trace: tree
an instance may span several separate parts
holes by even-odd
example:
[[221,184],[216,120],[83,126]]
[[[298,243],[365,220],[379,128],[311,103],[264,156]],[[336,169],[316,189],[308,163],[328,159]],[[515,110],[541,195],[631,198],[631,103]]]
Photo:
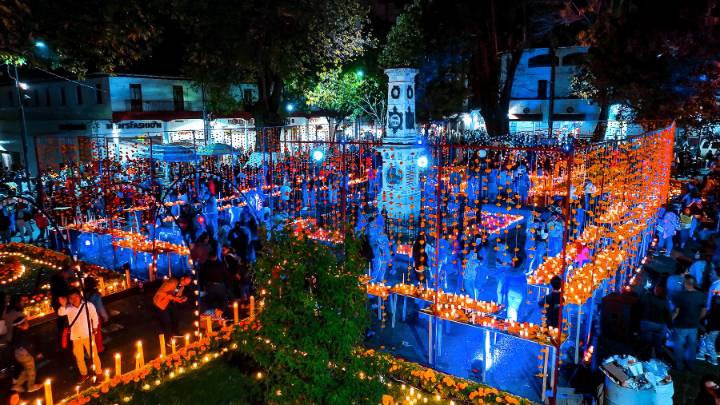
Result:
[[170,2],[168,10],[174,20],[184,26],[187,32],[186,45],[187,56],[183,69],[188,76],[200,83],[228,86],[250,80],[256,81],[259,88],[259,99],[252,110],[257,126],[284,124],[279,110],[283,101],[285,84],[290,80],[302,76],[310,76],[315,72],[331,66],[336,66],[362,53],[371,40],[367,28],[367,11],[358,0],[252,0],[240,2],[230,2],[222,0],[166,0]]
[[[424,64],[430,64],[437,75],[426,80],[441,80],[451,85],[429,85],[428,95],[438,98],[437,105],[446,105],[437,113],[450,108],[461,108],[464,96],[469,95],[471,104],[479,107],[488,131],[492,136],[509,133],[508,111],[513,78],[524,49],[547,36],[557,28],[556,20],[547,17],[557,13],[563,2],[559,0],[527,0],[499,2],[495,0],[443,2],[432,0],[418,0],[405,10],[387,36],[385,62],[393,61],[389,56],[396,55],[395,63],[401,64],[420,61]],[[418,36],[422,38],[423,46],[415,48],[405,46]],[[420,53],[414,57],[403,53],[407,48]],[[469,87],[469,94],[459,90]],[[422,98],[418,90],[418,99]]]
[[364,77],[356,72],[343,72],[341,67],[320,72],[317,83],[305,92],[305,96],[307,105],[327,118],[329,129],[330,140],[334,140],[338,128],[344,119],[359,113],[363,98],[362,93],[363,89]]
[[[645,0],[631,0],[620,2],[599,0],[571,3],[563,12],[563,17],[584,24],[584,30],[580,32],[579,41],[591,48],[577,80],[578,91],[594,96],[601,107],[601,119],[606,119],[609,105],[615,103],[627,105],[632,109],[635,119],[646,126],[665,125],[676,119],[680,125],[694,127],[717,121],[718,113],[717,93],[720,77],[718,58],[720,51],[720,27],[715,0],[706,0],[695,2],[670,2],[659,8],[656,2]],[[601,124],[598,135],[604,132]]]
[[11,0],[0,5],[0,27],[4,31],[0,38],[0,58],[14,62],[23,62],[32,65],[59,68],[81,75],[90,70],[109,72],[120,66],[125,66],[139,60],[148,53],[158,32],[154,20],[157,9],[153,1],[130,0],[119,2],[56,0]]
[[387,113],[387,96],[384,90],[383,83],[374,77],[367,77],[363,82],[360,89],[360,101],[358,106],[359,114],[366,117],[374,122],[376,128],[380,128],[384,132],[385,124]]
[[257,284],[263,299],[262,311],[258,315],[260,330],[240,334],[237,338],[239,349],[263,370],[266,377],[260,382],[265,388],[265,398],[257,401],[264,403],[335,403],[339,404],[360,403],[378,404],[385,387],[379,377],[387,368],[377,359],[360,355],[365,331],[371,321],[366,307],[367,295],[358,285],[358,279],[365,271],[367,264],[360,256],[358,242],[349,233],[342,252],[315,241],[284,236],[266,245],[258,260],[256,271]]

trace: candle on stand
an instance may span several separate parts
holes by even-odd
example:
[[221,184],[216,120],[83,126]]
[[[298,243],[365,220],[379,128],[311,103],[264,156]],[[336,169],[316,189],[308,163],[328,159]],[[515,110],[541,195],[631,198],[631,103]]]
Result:
[[120,353],[116,353],[114,356],[115,360],[115,376],[118,377],[121,375],[122,375],[121,358],[121,354]]
[[249,298],[249,316],[251,320],[254,319],[255,315],[255,300],[254,296],[251,295]]
[[53,405],[52,389],[51,385],[51,381],[50,379],[46,379],[44,383],[44,388],[45,404],[49,405]]
[[160,353],[160,357],[162,358],[166,357],[166,346],[164,333],[159,335]]
[[80,387],[81,386],[77,385],[75,387],[75,394],[76,392],[75,396],[77,400],[78,399],[80,395]]
[[101,392],[106,393],[109,391],[110,379],[110,371],[111,370],[107,369],[104,372],[104,379],[103,383],[101,387]]
[[172,338],[171,339],[171,346],[172,354],[175,354],[176,352],[176,341],[174,337]]
[[144,355],[143,350],[142,341],[138,341],[137,344],[137,355],[139,367],[143,367],[144,365]]
[[233,304],[233,309],[234,323],[236,326],[239,322],[239,310],[237,301],[236,300]]

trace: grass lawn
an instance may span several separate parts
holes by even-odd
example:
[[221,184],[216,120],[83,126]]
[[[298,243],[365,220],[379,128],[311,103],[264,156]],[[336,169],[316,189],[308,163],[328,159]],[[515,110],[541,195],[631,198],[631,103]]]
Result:
[[149,391],[136,394],[130,403],[135,404],[160,404],[164,405],[179,404],[246,404],[259,403],[257,393],[254,394],[252,388],[255,384],[252,378],[241,368],[220,358],[212,361],[198,369],[174,378]]

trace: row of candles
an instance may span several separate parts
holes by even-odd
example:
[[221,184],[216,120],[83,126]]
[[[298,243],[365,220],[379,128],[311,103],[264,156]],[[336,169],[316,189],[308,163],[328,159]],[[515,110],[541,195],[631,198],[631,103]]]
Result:
[[[180,348],[175,338],[170,339],[170,357],[178,356],[182,351],[186,352],[193,348],[193,343],[202,343],[203,341],[203,333],[198,333],[198,338],[196,342],[192,342],[190,333],[184,335],[184,344]],[[150,366],[145,361],[144,349],[142,341],[137,341],[135,345],[136,350],[135,355],[135,366],[132,372],[136,373]],[[111,380],[111,369],[105,369],[102,374],[104,379],[100,384],[100,392],[107,393],[113,384]],[[115,378],[123,376],[122,355],[119,353],[114,353],[114,374]],[[51,380],[47,379],[44,384],[45,405],[53,405],[52,390]],[[158,336],[159,340],[160,353],[158,358],[161,360],[168,357],[166,341],[164,333]],[[214,335],[213,326],[213,319],[210,317],[205,317],[206,321],[205,330],[205,337],[209,338]],[[233,303],[233,327],[240,323],[238,302]],[[254,320],[255,314],[255,299],[251,295],[249,305],[249,318]],[[76,385],[75,392],[75,399],[80,398],[80,387]],[[42,399],[38,399],[38,404],[42,403]],[[179,368],[178,372],[184,371]]]
[[493,314],[498,312],[502,307],[496,303],[474,299],[468,295],[463,295],[445,292],[442,289],[434,290],[421,286],[417,286],[412,284],[398,283],[391,287],[383,283],[368,282],[368,279],[361,279],[361,283],[366,284],[366,289],[368,294],[386,299],[390,293],[393,293],[419,299],[429,302],[434,302],[438,310],[444,311],[445,309],[463,311],[470,311],[485,314]]

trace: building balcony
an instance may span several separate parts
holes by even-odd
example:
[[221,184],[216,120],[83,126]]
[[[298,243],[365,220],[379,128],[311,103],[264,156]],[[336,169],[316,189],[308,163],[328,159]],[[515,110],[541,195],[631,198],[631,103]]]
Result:
[[193,111],[193,103],[188,101],[180,102],[176,102],[172,100],[136,100],[130,99],[125,101],[125,111],[134,112],[161,112],[184,111]]

